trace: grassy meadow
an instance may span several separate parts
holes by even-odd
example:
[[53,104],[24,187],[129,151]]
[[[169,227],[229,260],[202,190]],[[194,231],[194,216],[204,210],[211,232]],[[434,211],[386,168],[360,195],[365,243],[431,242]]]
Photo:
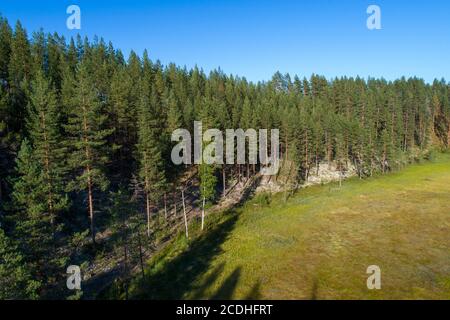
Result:
[[[202,233],[194,225],[189,242],[182,234],[149,263],[146,278],[134,282],[131,288],[131,297],[145,299],[239,299],[243,298],[256,299],[450,299],[450,154],[439,154],[433,160],[410,166],[401,171],[364,180],[353,178],[344,182],[340,189],[336,183],[302,189],[286,200],[283,194],[257,196],[242,207],[231,212],[207,216],[207,230]],[[366,270],[369,265],[378,265],[381,269],[381,290],[368,290],[366,284],[367,277]]]

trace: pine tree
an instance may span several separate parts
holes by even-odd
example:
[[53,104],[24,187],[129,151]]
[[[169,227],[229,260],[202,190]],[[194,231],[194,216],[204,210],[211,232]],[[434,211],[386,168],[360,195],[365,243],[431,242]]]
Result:
[[213,165],[205,164],[207,163],[203,163],[199,166],[200,184],[200,193],[202,201],[202,220],[201,229],[203,230],[204,226],[205,206],[206,202],[214,200],[216,189],[217,179],[215,175],[215,171]]
[[383,173],[387,173],[386,172],[390,167],[390,162],[394,155],[394,149],[391,136],[388,130],[386,129],[382,131],[380,142],[380,147],[381,159],[380,158],[382,174]]
[[[202,158],[202,163],[198,167],[198,171],[200,183],[200,192],[202,203],[202,230],[204,226],[204,214],[206,201],[213,200],[215,195],[215,189],[217,181],[215,174],[216,166],[213,164],[209,164],[205,163],[205,159],[203,157],[203,152],[207,145],[208,144],[203,143]],[[205,97],[202,107],[200,111],[199,116],[202,122],[203,132],[210,128],[215,128],[217,124],[217,117],[215,117],[215,106],[212,100],[215,100],[212,98]]]
[[2,87],[9,78],[8,66],[10,59],[11,49],[12,35],[12,31],[10,26],[6,18],[2,18],[0,14],[0,79]]
[[136,123],[137,115],[137,111],[136,107],[133,103],[134,98],[129,94],[133,91],[131,78],[126,69],[120,66],[115,72],[111,80],[111,84],[109,100],[110,108],[110,117],[111,125],[115,130],[111,138],[113,144],[117,145],[114,155],[114,168],[118,174],[116,178],[119,182],[124,183],[131,178],[132,172],[135,166],[133,157],[134,147],[137,137]]
[[[167,147],[163,150],[165,154],[164,159],[165,159],[167,176],[166,178],[170,181],[176,181],[177,175],[181,169],[180,166],[174,166],[170,158],[171,156],[171,150],[175,143],[171,141],[171,135],[176,129],[183,128],[183,114],[179,103],[173,91],[168,92],[167,90],[165,93],[165,107],[167,111],[167,121],[165,137],[165,143],[164,143]],[[164,195],[165,207],[166,207],[167,194]]]
[[31,69],[32,67],[31,73],[34,74],[38,70],[45,70],[47,66],[47,44],[45,35],[42,29],[36,32],[33,32],[32,39],[30,43],[31,65]]
[[[7,177],[13,173],[14,161],[14,157],[20,145],[22,130],[22,126],[24,114],[25,98],[22,93],[20,85],[23,79],[18,79],[10,74],[10,70],[15,73],[16,69],[11,62],[13,58],[15,62],[19,53],[19,48],[18,39],[21,32],[17,32],[15,41],[13,38],[13,32],[6,18],[0,17],[0,208],[5,196],[9,191],[9,187],[6,181]],[[13,45],[14,40],[14,57],[12,57]],[[24,43],[25,51],[27,43]]]
[[5,235],[4,231],[0,227],[0,300],[25,299],[37,299],[38,295],[37,291],[40,286],[39,282],[32,280],[32,277],[17,246]]
[[[242,110],[242,116],[240,120],[240,127],[244,130],[246,130],[256,128],[256,120],[253,107],[252,107],[250,99],[247,96],[244,100]],[[256,160],[257,156],[257,148],[248,148],[247,161],[247,178],[250,178],[250,169],[249,160],[255,158]],[[254,168],[255,164],[253,167]]]
[[165,105],[166,103],[167,115],[167,131],[170,136],[174,130],[181,128],[183,123],[182,120],[182,112],[181,108],[173,91],[169,91],[171,92],[165,94],[166,98]]
[[31,75],[32,66],[31,59],[30,44],[26,33],[19,21],[16,25],[13,37],[11,43],[11,52],[8,66],[9,101],[10,113],[12,117],[10,121],[10,127],[18,133],[22,133],[24,128],[22,120],[25,118],[25,108],[27,104],[27,92]]
[[10,133],[8,131],[8,110],[7,96],[5,91],[0,85],[0,210],[4,195],[4,191],[6,188],[6,179],[12,170],[11,171],[13,160],[13,154],[11,146],[11,142],[12,138]]
[[137,156],[139,163],[139,174],[144,186],[146,207],[147,223],[147,234],[150,238],[151,208],[151,202],[155,203],[160,199],[162,191],[165,187],[166,182],[163,159],[162,157],[160,139],[161,133],[159,129],[160,125],[156,108],[156,92],[148,87],[149,86],[144,83],[141,103],[139,112],[138,133]]
[[89,215],[92,241],[95,245],[95,203],[96,191],[104,191],[107,189],[109,182],[105,174],[105,166],[109,160],[109,153],[107,147],[107,138],[113,133],[113,129],[105,128],[107,117],[104,113],[97,93],[90,77],[89,70],[84,62],[77,67],[76,81],[74,83],[74,95],[70,101],[71,105],[70,110],[69,121],[65,128],[68,135],[68,146],[71,146],[70,155],[68,165],[73,171],[74,177],[68,186],[68,190],[87,191],[87,207]]
[[337,170],[339,174],[339,185],[341,186],[342,182],[342,178],[345,170],[346,168],[347,155],[345,141],[344,136],[340,131],[338,134],[337,132],[335,139],[336,139],[335,150],[336,155],[335,156],[337,166]]
[[[56,32],[54,35],[47,35],[47,48],[48,62],[47,73],[50,80],[53,84],[56,90],[58,91],[61,89],[62,75],[63,69],[66,62],[64,52],[66,49],[66,45],[64,37],[60,37]],[[67,54],[71,54],[70,50]]]
[[54,282],[59,270],[64,263],[64,260],[60,260],[53,249],[54,245],[53,229],[51,222],[52,218],[48,210],[47,193],[42,188],[45,184],[45,179],[43,169],[38,162],[30,144],[27,139],[24,139],[16,161],[16,170],[18,174],[13,187],[12,200],[15,213],[12,217],[15,224],[14,233],[15,238],[20,240],[19,247],[24,256],[24,260],[28,269],[33,271],[33,279],[44,285],[50,284]]
[[61,129],[60,122],[59,107],[57,101],[56,93],[44,76],[42,71],[37,71],[36,78],[32,83],[32,88],[29,99],[30,103],[28,115],[28,131],[33,147],[34,156],[43,170],[43,183],[40,187],[41,191],[46,194],[46,209],[50,216],[51,223],[55,228],[56,231],[55,219],[60,211],[66,209],[68,200],[64,192],[64,180],[66,173],[66,161],[65,163],[66,149],[62,145]]

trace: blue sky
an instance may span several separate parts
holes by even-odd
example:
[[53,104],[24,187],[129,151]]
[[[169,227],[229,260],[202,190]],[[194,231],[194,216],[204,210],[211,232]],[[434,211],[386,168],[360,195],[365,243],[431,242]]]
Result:
[[[331,78],[337,76],[383,77],[387,79],[393,79],[403,76],[417,76],[429,81],[435,78],[450,78],[450,1],[446,0],[391,0],[387,1],[339,0],[218,0],[214,1],[198,0],[97,1],[90,0],[12,1],[0,0],[0,11],[13,25],[18,18],[30,33],[42,27],[47,32],[57,32],[67,37],[75,36],[78,32],[91,38],[96,34],[111,42],[127,56],[131,48],[140,54],[147,48],[152,60],[160,59],[163,63],[174,62],[179,65],[190,67],[197,65],[207,71],[219,67],[226,73],[243,76],[252,81],[268,80],[276,70],[306,76],[316,73]],[[66,7],[75,3],[81,7],[82,30],[66,29]],[[382,30],[368,30],[366,26],[367,15],[366,10],[370,4],[380,5],[382,15]]]

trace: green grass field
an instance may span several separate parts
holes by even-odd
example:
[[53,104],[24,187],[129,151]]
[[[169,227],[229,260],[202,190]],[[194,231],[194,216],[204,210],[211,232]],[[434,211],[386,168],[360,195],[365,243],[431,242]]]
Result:
[[[340,190],[336,184],[311,187],[300,191],[285,202],[282,194],[272,196],[268,205],[260,195],[235,211],[208,217],[208,231],[200,235],[198,227],[189,243],[181,236],[150,262],[147,278],[132,285],[132,297],[145,299],[164,298],[208,299],[212,298],[233,299],[248,298],[259,299],[450,299],[450,155],[444,154],[432,161],[410,166],[400,172],[363,180],[355,178],[344,182]],[[381,269],[381,290],[368,290],[366,284],[367,277],[366,270],[369,265],[378,265]]]

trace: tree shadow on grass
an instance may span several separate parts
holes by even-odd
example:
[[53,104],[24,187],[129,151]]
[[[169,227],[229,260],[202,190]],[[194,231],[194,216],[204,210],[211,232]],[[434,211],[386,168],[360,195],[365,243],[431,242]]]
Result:
[[195,291],[192,298],[195,299],[204,299],[206,296],[206,291],[208,288],[212,286],[219,276],[223,273],[225,265],[225,263],[222,263],[214,269],[211,273],[204,281]]
[[245,300],[258,300],[262,298],[260,290],[261,286],[261,282],[259,281],[257,281],[253,286],[249,293],[246,295]]
[[[234,227],[238,218],[237,214],[232,212],[226,220],[207,232],[204,236],[194,240],[189,244],[189,248],[184,252],[169,261],[157,271],[147,276],[138,282],[132,298],[137,299],[183,299],[188,292],[197,292],[195,297],[200,298],[208,287],[214,282],[223,270],[223,265],[218,266],[201,286],[196,285],[196,280],[208,270],[214,258],[223,252],[221,245],[227,239]],[[230,289],[238,283],[230,279],[227,285],[227,289],[223,288],[222,295],[230,295]],[[233,277],[238,279],[241,271],[235,271]]]
[[[241,267],[237,267],[225,280],[217,290],[211,297],[212,300],[229,300],[235,298],[234,293],[238,285],[239,281],[241,277],[242,269]],[[205,289],[209,288],[223,271],[225,264],[223,263],[217,266],[208,278],[202,283],[201,288],[193,297],[194,299],[205,298]],[[260,290],[261,282],[257,281],[250,290],[244,298],[244,299],[249,300],[257,300],[261,298]]]
[[318,283],[317,278],[314,278],[312,287],[311,292],[311,296],[310,300],[317,300],[318,298],[317,299],[318,291]]
[[213,300],[227,300],[232,299],[234,291],[237,286],[239,279],[241,275],[241,267],[237,267],[227,278],[222,284],[221,286],[212,297]]

